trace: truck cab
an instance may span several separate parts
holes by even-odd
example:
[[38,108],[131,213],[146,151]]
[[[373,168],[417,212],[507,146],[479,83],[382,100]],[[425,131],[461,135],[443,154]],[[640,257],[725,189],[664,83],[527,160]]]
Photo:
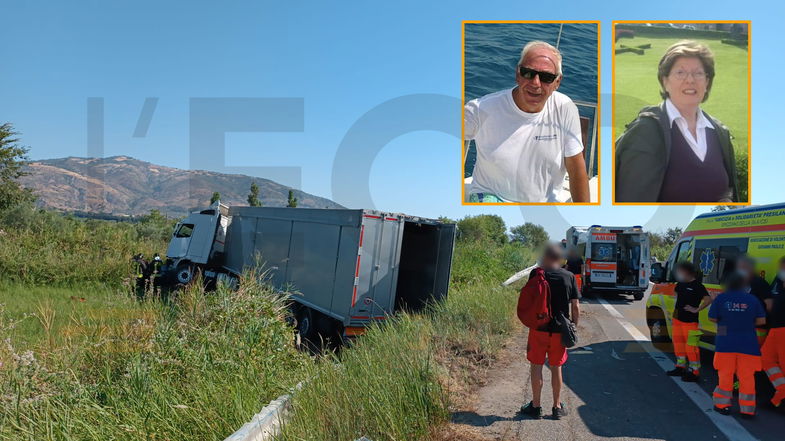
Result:
[[176,224],[167,251],[167,269],[173,271],[177,283],[187,284],[192,280],[197,269],[204,269],[221,262],[216,261],[222,256],[227,227],[229,222],[228,213],[228,207],[217,202],[207,209],[192,213]]

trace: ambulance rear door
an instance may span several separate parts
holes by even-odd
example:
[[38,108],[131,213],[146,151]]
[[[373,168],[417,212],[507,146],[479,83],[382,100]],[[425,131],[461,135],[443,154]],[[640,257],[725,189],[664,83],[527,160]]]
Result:
[[606,233],[592,232],[590,242],[590,260],[588,271],[590,275],[591,284],[595,286],[605,286],[610,287],[616,285],[617,277],[617,269],[616,234],[612,233]]
[[640,271],[639,286],[644,289],[648,288],[649,279],[651,275],[651,268],[650,245],[649,238],[647,233],[642,233],[639,235],[640,239]]

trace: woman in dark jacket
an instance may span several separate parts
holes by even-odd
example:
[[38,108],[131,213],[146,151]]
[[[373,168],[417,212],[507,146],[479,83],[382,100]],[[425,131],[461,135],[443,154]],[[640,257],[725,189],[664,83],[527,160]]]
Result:
[[734,152],[729,131],[723,124],[702,110],[699,105],[707,100],[715,74],[713,53],[706,46],[692,41],[681,41],[671,46],[659,62],[658,77],[664,102],[659,105],[644,108],[616,142],[615,175],[615,202],[713,202],[718,203],[739,202]]

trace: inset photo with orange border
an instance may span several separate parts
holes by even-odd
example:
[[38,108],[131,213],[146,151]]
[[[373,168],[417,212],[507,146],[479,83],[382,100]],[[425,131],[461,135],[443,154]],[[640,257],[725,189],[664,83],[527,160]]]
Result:
[[463,21],[463,30],[462,195],[464,205],[543,204],[599,204],[599,141],[600,137],[599,78],[599,37],[600,25],[598,21],[533,22],[527,21]]
[[745,205],[750,203],[751,50],[749,21],[633,22],[614,21],[613,25],[614,43],[613,68],[613,125],[614,155],[613,192],[614,204],[672,204]]

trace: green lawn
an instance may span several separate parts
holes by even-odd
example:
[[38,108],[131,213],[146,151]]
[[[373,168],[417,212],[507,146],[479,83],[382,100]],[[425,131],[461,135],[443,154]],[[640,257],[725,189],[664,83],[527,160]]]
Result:
[[[706,45],[714,52],[716,73],[709,99],[702,105],[703,109],[722,122],[730,129],[737,157],[737,165],[742,160],[746,165],[749,130],[747,123],[748,102],[747,85],[747,49],[722,43],[719,39],[694,39]],[[659,61],[667,48],[681,39],[643,36],[637,36],[631,39],[627,38],[620,39],[615,45],[635,46],[651,44],[651,49],[646,49],[643,55],[632,53],[622,53],[615,56],[616,69],[615,80],[615,139],[622,134],[626,125],[634,119],[642,107],[659,103],[662,99],[659,94],[660,88],[657,78],[657,69]],[[746,188],[746,166],[740,171],[739,182],[740,187]],[[747,192],[742,189],[744,196]]]

